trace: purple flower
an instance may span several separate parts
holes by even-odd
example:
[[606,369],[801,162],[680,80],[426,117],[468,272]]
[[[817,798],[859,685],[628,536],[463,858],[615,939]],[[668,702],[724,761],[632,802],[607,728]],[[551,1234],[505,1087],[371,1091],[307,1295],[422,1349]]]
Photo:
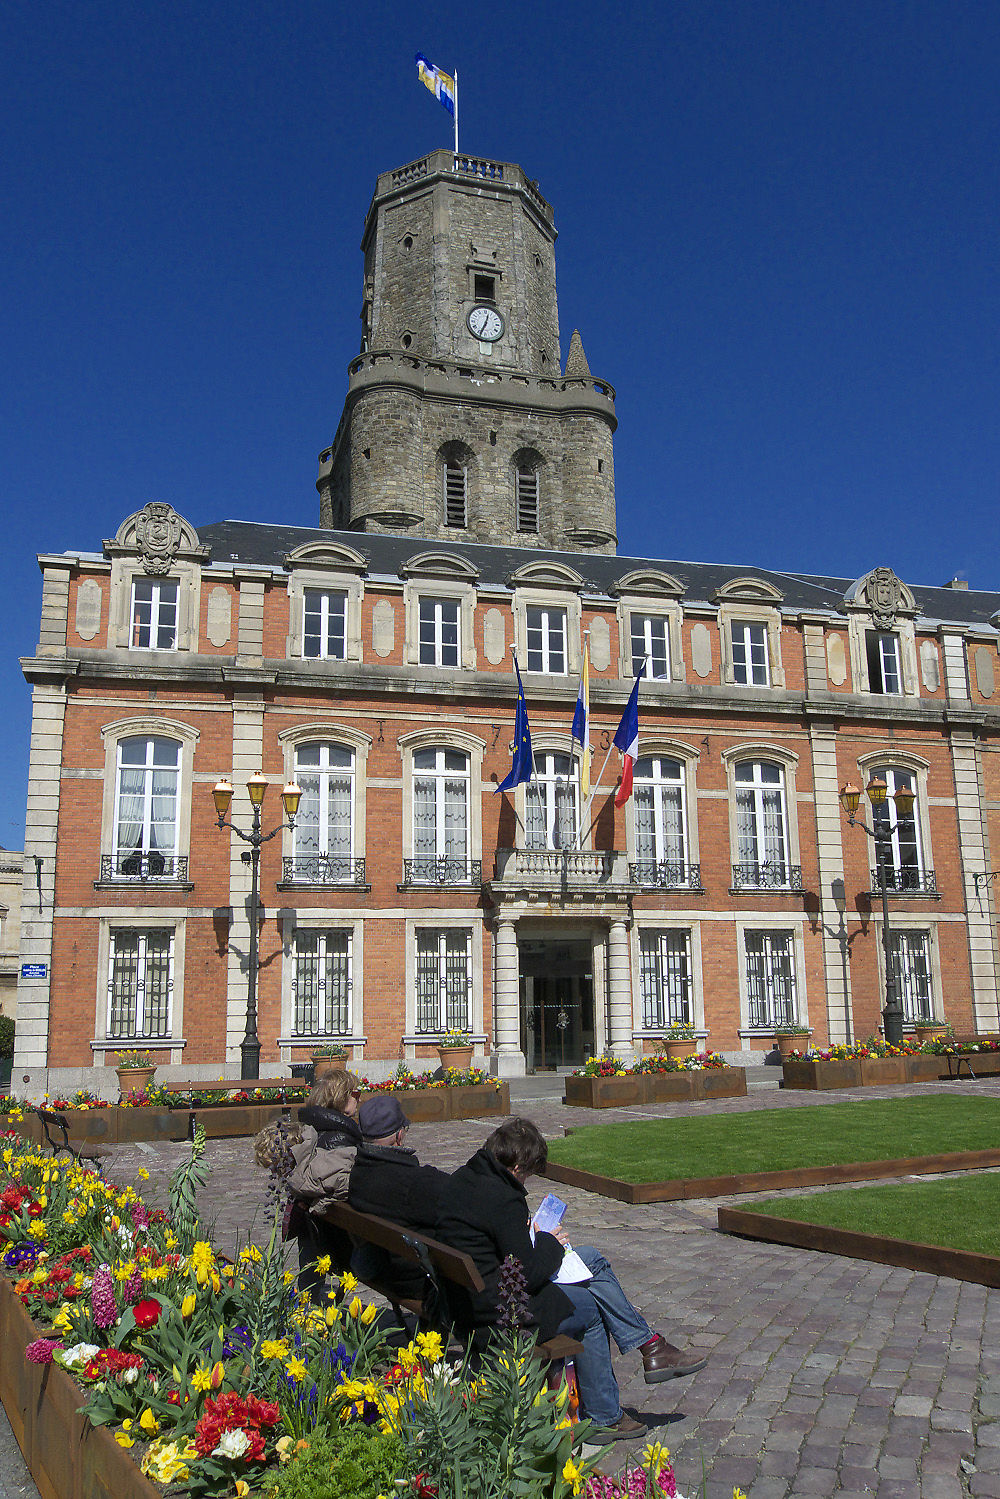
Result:
[[91,1289],[91,1310],[96,1327],[103,1330],[113,1325],[117,1320],[118,1312],[113,1283],[109,1267],[103,1264],[94,1271]]
[[25,1358],[30,1362],[42,1365],[48,1364],[52,1362],[54,1352],[63,1347],[62,1341],[58,1340],[39,1338],[28,1344],[25,1350]]
[[123,1285],[123,1297],[127,1305],[132,1305],[142,1297],[143,1289],[142,1275],[137,1267]]
[[131,1212],[133,1224],[133,1228],[137,1231],[141,1229],[147,1229],[149,1225],[149,1213],[147,1208],[143,1202],[139,1201],[132,1205]]
[[20,1269],[33,1265],[37,1257],[38,1251],[34,1245],[25,1243],[14,1246],[3,1255],[2,1263],[9,1268]]

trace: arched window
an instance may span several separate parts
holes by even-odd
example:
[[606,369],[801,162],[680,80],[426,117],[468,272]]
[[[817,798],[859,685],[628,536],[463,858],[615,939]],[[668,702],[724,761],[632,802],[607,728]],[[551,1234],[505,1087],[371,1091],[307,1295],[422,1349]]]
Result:
[[118,742],[114,820],[114,861],[112,877],[131,879],[177,878],[178,818],[178,798],[181,746],[176,740],[150,735],[124,738]]
[[467,467],[452,456],[445,459],[443,470],[445,523],[448,527],[463,529],[467,527],[467,504],[468,498]]
[[753,888],[788,888],[794,884],[794,873],[789,865],[784,782],[784,774],[780,763],[751,760],[735,765],[737,861],[734,866],[734,886]]
[[536,752],[535,757],[535,776],[525,789],[525,847],[532,850],[575,848],[579,823],[578,788],[571,756],[550,752]]
[[637,759],[634,769],[634,790],[637,882],[642,884],[669,885],[687,885],[690,878],[684,785],[684,768],[678,760],[662,756],[650,756]]
[[413,858],[408,877],[415,882],[448,885],[465,883],[469,879],[470,763],[468,753],[445,747],[430,747],[413,751]]
[[[874,779],[886,781],[887,794],[884,802],[872,807],[873,822],[878,829],[888,828],[891,836],[887,851],[887,875],[889,888],[898,891],[912,891],[924,888],[925,879],[916,800],[911,811],[905,814],[901,813],[894,798],[900,788],[908,789],[915,793],[917,789],[912,772],[897,766],[878,766],[872,773]],[[881,872],[877,868],[873,872],[873,889],[881,890]]]
[[293,878],[298,881],[315,884],[354,883],[354,781],[355,757],[353,748],[330,742],[311,742],[299,745],[295,752],[295,778],[303,793],[294,828]]

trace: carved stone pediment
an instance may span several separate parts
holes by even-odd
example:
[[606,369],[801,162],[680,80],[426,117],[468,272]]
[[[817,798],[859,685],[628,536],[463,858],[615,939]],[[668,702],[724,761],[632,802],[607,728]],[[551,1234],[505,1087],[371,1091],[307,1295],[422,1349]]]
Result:
[[480,575],[474,565],[467,559],[455,553],[429,550],[412,556],[405,561],[400,569],[400,575],[405,578],[413,576],[434,577],[475,583]]
[[166,502],[151,501],[124,521],[113,540],[105,540],[103,547],[105,556],[138,555],[147,574],[162,575],[168,573],[177,560],[192,561],[208,560],[209,549],[201,544],[194,528]]
[[675,577],[656,569],[639,569],[624,575],[613,585],[610,591],[613,596],[630,595],[647,595],[653,597],[664,597],[677,598],[684,594],[685,588]]
[[865,610],[871,615],[873,623],[879,628],[890,629],[894,626],[900,614],[912,616],[916,611],[916,603],[913,594],[889,567],[884,566],[876,568],[856,581],[844,596],[845,606]]
[[510,586],[534,586],[544,588],[558,588],[578,590],[584,587],[585,579],[573,569],[562,564],[550,561],[538,561],[525,564],[510,574],[507,581]]
[[767,580],[751,575],[733,577],[715,591],[714,600],[718,602],[734,602],[749,601],[773,604],[780,604],[783,596],[779,590]]
[[297,567],[363,574],[367,569],[367,559],[363,554],[344,544],[324,541],[315,541],[305,543],[286,554],[284,561],[285,569],[292,570]]

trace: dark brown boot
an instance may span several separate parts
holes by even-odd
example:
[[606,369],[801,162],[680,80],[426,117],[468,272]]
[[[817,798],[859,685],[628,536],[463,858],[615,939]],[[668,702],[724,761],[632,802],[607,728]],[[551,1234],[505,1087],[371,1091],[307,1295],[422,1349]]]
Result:
[[644,1379],[647,1384],[657,1383],[676,1377],[687,1376],[707,1366],[707,1358],[695,1358],[686,1354],[659,1335],[642,1349]]

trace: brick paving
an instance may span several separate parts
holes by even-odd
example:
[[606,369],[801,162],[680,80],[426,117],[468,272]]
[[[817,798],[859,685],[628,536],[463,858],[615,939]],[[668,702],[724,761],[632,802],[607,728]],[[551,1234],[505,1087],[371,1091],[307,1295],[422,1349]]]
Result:
[[[672,1340],[711,1358],[708,1367],[694,1377],[647,1388],[638,1356],[614,1356],[625,1406],[643,1417],[654,1434],[670,1448],[681,1493],[694,1496],[706,1474],[706,1499],[729,1499],[736,1485],[751,1499],[839,1495],[844,1499],[915,1499],[1000,1498],[1000,1292],[941,1277],[720,1235],[716,1209],[725,1201],[748,1203],[750,1197],[632,1206],[560,1185],[568,1204],[567,1229],[577,1243],[596,1243],[612,1260],[626,1289],[651,1323]],[[775,1107],[808,1109],[828,1102],[927,1094],[928,1088],[1000,1096],[1000,1080],[824,1093],[754,1091],[747,1099],[602,1111],[570,1109],[545,1096],[514,1103],[552,1139],[570,1125]],[[209,1142],[209,1176],[203,1211],[221,1246],[230,1252],[263,1230],[263,1174],[255,1166],[249,1141]],[[449,1168],[463,1163],[492,1130],[491,1120],[413,1126],[409,1139],[422,1159]],[[166,1143],[122,1149],[110,1173],[123,1181],[141,1166],[150,1171],[146,1195],[156,1201],[186,1146]],[[8,1429],[0,1433],[0,1499],[35,1494],[18,1476]],[[545,1193],[544,1181],[528,1184],[533,1204]]]

